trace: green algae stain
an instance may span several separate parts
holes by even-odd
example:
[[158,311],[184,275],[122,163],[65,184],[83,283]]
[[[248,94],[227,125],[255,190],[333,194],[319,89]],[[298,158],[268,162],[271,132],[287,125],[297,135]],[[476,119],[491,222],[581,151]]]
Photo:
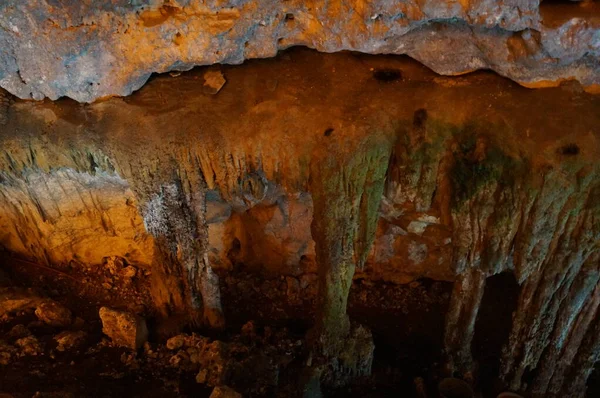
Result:
[[516,158],[508,154],[502,144],[498,141],[498,137],[511,137],[503,132],[501,127],[492,128],[488,127],[483,129],[475,125],[468,125],[454,134],[455,143],[452,149],[452,155],[453,165],[450,172],[450,180],[453,194],[451,203],[453,208],[459,208],[485,189],[497,185],[501,188],[511,188],[525,175],[530,160],[521,157]]

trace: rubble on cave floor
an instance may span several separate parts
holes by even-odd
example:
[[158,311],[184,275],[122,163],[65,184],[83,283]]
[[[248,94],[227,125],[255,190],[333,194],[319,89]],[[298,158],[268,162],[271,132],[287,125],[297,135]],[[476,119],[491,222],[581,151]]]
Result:
[[[248,322],[240,330],[232,331],[218,337],[208,337],[193,333],[182,333],[162,342],[146,342],[137,350],[126,346],[135,346],[136,341],[123,345],[122,339],[114,341],[102,333],[102,327],[98,320],[83,321],[72,311],[52,300],[29,290],[5,287],[2,293],[3,314],[0,323],[0,393],[10,397],[55,396],[67,397],[86,396],[117,396],[142,394],[152,396],[212,396],[219,397],[238,396],[236,391],[243,392],[243,396],[273,396],[287,379],[286,372],[302,355],[304,348],[302,336],[294,335],[284,328],[273,328]],[[103,320],[111,324],[111,328],[104,327],[105,332],[111,333],[121,325],[115,319],[127,319],[127,313],[102,308]]]
[[[69,314],[69,322],[46,322],[39,319],[38,303],[53,303],[49,307],[55,309],[59,304],[38,292],[13,287],[3,292],[13,292],[14,296],[5,293],[4,299],[28,297],[30,305],[6,312],[0,323],[0,380],[0,392],[14,397],[53,396],[65,397],[142,395],[167,397],[184,396],[204,397],[219,396],[224,392],[240,394],[244,397],[295,397],[298,390],[298,377],[307,361],[306,328],[296,325],[286,328],[286,317],[277,319],[276,314],[294,314],[289,307],[256,315],[263,319],[240,322],[218,335],[186,330],[160,342],[153,334],[154,323],[149,322],[150,339],[137,350],[121,346],[103,333],[100,318],[83,320],[77,304],[57,313]],[[353,315],[370,322],[369,309],[384,302],[388,317],[403,317],[413,308],[423,315],[432,304],[447,301],[447,293],[440,284],[414,283],[399,290],[386,285],[356,281],[351,298]],[[338,391],[327,391],[333,396],[382,396],[404,390],[413,392],[412,377],[397,360],[390,361],[384,356],[374,362],[373,377],[362,379]],[[290,293],[292,302],[305,309],[311,301],[310,296],[300,301],[289,280],[267,281],[246,275],[244,286],[262,286],[253,297],[257,307],[267,308],[266,303],[284,299]],[[231,289],[241,288],[235,280],[230,279]],[[378,343],[386,344],[378,328]],[[430,376],[422,374],[430,385]],[[398,332],[390,329],[389,336]]]

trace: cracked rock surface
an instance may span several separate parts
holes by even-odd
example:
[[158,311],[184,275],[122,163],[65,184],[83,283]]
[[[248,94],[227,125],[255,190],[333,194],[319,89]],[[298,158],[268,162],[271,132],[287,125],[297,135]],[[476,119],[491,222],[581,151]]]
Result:
[[[183,71],[196,65],[223,64],[238,64],[247,59],[273,57],[279,50],[294,46],[305,46],[325,52],[348,50],[374,54],[407,54],[440,74],[455,75],[487,68],[529,87],[552,86],[567,80],[577,80],[590,91],[598,91],[600,86],[600,5],[594,1],[556,3],[549,0],[474,0],[466,1],[424,0],[391,1],[341,0],[207,0],[65,0],[61,1],[7,0],[0,3],[0,86],[22,99],[55,99],[65,96],[81,102],[90,102],[103,97],[127,95],[141,87],[154,72]],[[3,119],[0,103],[0,125]]]

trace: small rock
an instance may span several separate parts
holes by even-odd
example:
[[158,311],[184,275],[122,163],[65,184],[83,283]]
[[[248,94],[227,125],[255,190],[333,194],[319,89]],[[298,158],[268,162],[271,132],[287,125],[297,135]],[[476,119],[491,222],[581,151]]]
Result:
[[54,337],[58,344],[57,350],[62,351],[69,350],[81,346],[85,341],[87,334],[83,331],[65,331],[60,333]]
[[38,355],[42,351],[38,340],[33,336],[27,336],[29,337],[22,338],[16,341],[14,344],[22,349],[22,354],[27,355]]
[[116,256],[111,256],[109,257],[105,257],[104,259],[104,263],[105,267],[109,270],[110,274],[113,275],[117,274],[123,267],[124,269],[124,262],[125,262],[123,258]]
[[204,83],[204,89],[206,93],[214,95],[218,93],[222,88],[226,82],[226,81],[221,71],[217,70],[210,70],[204,73],[204,78],[205,82]]
[[190,358],[188,354],[184,351],[180,350],[179,352],[171,357],[169,361],[170,365],[174,367],[178,367],[183,365],[187,365],[187,364],[190,360]]
[[257,334],[257,329],[255,323],[252,321],[248,321],[247,323],[243,325],[241,331],[242,335],[247,336],[253,338],[255,338]]
[[49,325],[56,327],[66,327],[70,325],[72,321],[72,315],[70,310],[54,301],[46,301],[39,305],[35,310],[35,314],[39,320]]
[[229,387],[225,386],[218,386],[213,389],[213,390],[210,396],[210,398],[242,398],[242,395],[236,391]]
[[102,283],[103,288],[106,290],[111,290],[113,286],[111,286],[113,285],[107,282],[103,282],[105,283]]
[[206,368],[200,370],[196,377],[196,382],[200,384],[204,384],[207,382],[208,378],[208,372]]
[[410,282],[409,286],[411,289],[415,289],[421,286],[421,283],[418,281],[412,281],[414,282]]
[[17,288],[8,287],[4,288],[0,288],[0,316],[16,313],[23,311],[32,311],[43,301],[41,298],[30,291]]
[[99,312],[100,317],[103,325],[103,333],[110,337],[115,344],[133,349],[138,349],[147,341],[148,335],[148,331],[145,320],[141,317],[131,313],[111,309],[106,307],[102,307]]
[[167,340],[166,347],[170,350],[176,350],[180,349],[183,345],[185,340],[185,336],[183,335],[177,335]]
[[0,365],[4,365],[5,366],[9,364],[10,363],[11,353],[9,352],[4,351],[0,351]]
[[137,273],[137,271],[136,267],[132,266],[127,266],[121,271],[121,275],[127,280],[129,280],[135,277]]
[[9,332],[6,337],[10,339],[17,339],[29,336],[31,335],[31,333],[28,328],[21,324],[18,324],[13,327]]

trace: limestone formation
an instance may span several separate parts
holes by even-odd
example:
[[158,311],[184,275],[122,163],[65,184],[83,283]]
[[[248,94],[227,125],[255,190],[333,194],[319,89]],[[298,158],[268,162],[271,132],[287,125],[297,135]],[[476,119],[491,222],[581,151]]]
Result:
[[445,350],[448,371],[466,376],[478,368],[471,351],[477,316],[491,276],[512,272],[520,289],[509,336],[504,343],[500,374],[509,389],[537,397],[582,396],[599,352],[599,246],[600,98],[570,86],[529,91],[491,73],[449,78],[439,76],[408,59],[370,57],[358,54],[320,54],[300,48],[275,61],[255,62],[239,67],[222,67],[227,82],[216,96],[202,91],[204,70],[156,78],[136,94],[83,106],[70,101],[49,102],[16,101],[10,105],[7,122],[0,130],[0,242],[8,251],[59,273],[65,263],[102,266],[105,257],[119,256],[148,276],[152,300],[144,310],[158,319],[200,313],[209,325],[220,326],[224,320],[219,281],[236,271],[281,277],[276,282],[298,295],[311,291],[301,284],[311,275],[319,274],[315,326],[311,334],[314,370],[327,383],[345,382],[344,375],[368,374],[373,345],[368,330],[352,323],[345,310],[352,279],[406,283],[423,276],[455,283],[446,319]]
[[556,3],[548,0],[486,0],[464,1],[430,0],[421,1],[311,0],[269,1],[249,0],[135,0],[65,1],[7,0],[0,3],[0,86],[21,98],[34,99],[69,97],[85,103],[113,95],[127,95],[141,87],[154,72],[185,71],[196,65],[221,64],[238,64],[246,59],[272,57],[280,50],[294,46],[305,46],[325,52],[349,50],[375,54],[407,54],[440,74],[455,75],[481,69],[491,69],[526,86],[536,87],[554,85],[567,80],[576,80],[590,90],[598,90],[600,83],[599,63],[600,51],[600,5],[593,1]]

